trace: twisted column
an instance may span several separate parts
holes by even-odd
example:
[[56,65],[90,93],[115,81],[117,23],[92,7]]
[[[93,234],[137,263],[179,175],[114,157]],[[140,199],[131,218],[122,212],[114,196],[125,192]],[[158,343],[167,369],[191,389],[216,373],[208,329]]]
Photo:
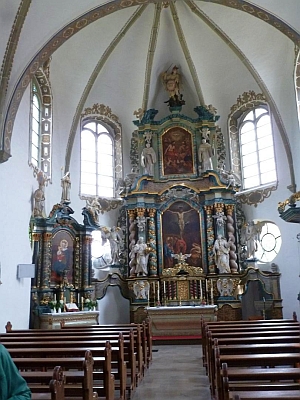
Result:
[[212,206],[203,206],[206,212],[207,232],[206,230],[207,238],[207,247],[208,259],[207,272],[210,273],[215,273],[215,265],[213,253],[214,237],[213,221],[212,214],[212,210],[213,212]]
[[52,258],[51,249],[51,242],[52,234],[48,232],[45,232],[43,236],[43,240],[44,244],[43,248],[45,249],[43,256],[42,266],[43,265],[44,266],[43,271],[41,284],[43,289],[47,289],[50,287],[51,271],[51,262]]
[[128,214],[129,238],[128,237],[129,245],[129,269],[130,267],[129,273],[132,277],[135,273],[135,258],[133,257],[132,248],[135,244],[136,232],[135,215],[135,210],[128,210]]
[[236,261],[237,260],[236,249],[235,241],[236,241],[234,233],[235,233],[233,214],[234,209],[234,205],[226,205],[227,223],[227,230],[228,238],[230,241],[229,263],[229,265],[232,273],[237,273],[238,271],[238,265]]
[[149,255],[149,275],[158,275],[157,255],[157,251],[156,249],[157,245],[157,241],[155,227],[155,216],[156,210],[154,209],[149,209],[148,211],[149,215],[148,232],[149,246],[151,249],[151,251]]

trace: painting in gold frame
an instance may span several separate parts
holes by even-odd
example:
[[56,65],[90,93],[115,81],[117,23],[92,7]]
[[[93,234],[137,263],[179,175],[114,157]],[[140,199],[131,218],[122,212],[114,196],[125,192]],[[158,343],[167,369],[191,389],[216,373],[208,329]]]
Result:
[[63,229],[55,233],[52,238],[52,254],[51,277],[51,285],[72,284],[73,282],[73,239],[69,232]]
[[191,133],[187,130],[181,127],[172,127],[163,134],[162,139],[162,143],[163,175],[167,176],[170,175],[186,175],[194,173],[193,156],[193,148],[192,137]]
[[187,258],[187,263],[192,266],[198,267],[202,267],[202,253],[201,246],[200,223],[200,217],[199,212],[184,201],[175,201],[162,215],[162,229],[163,251],[163,260],[164,268],[171,268],[175,266],[176,260],[171,254],[190,254],[190,258]]

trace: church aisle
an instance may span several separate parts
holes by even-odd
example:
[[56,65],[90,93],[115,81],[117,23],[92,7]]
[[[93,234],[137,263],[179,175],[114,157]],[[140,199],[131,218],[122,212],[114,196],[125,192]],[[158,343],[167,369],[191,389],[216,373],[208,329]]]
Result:
[[134,393],[132,400],[160,400],[165,399],[180,400],[184,399],[195,400],[207,400],[211,398],[210,393],[208,379],[205,373],[205,370],[202,365],[202,351],[200,343],[199,345],[167,345],[153,346],[153,361],[143,380]]

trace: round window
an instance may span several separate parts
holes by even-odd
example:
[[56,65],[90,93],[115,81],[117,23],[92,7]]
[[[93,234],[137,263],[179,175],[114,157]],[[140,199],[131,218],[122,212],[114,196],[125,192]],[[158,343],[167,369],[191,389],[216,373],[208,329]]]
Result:
[[265,263],[273,261],[280,249],[282,240],[281,239],[281,235],[280,231],[278,227],[275,223],[267,221],[263,226],[259,238],[258,243],[258,248],[255,254],[258,260]]

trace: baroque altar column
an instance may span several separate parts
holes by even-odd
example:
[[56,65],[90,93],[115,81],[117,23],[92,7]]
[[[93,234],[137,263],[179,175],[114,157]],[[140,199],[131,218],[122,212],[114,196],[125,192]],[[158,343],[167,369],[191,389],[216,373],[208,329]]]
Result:
[[135,255],[132,251],[132,249],[135,244],[136,240],[135,241],[136,235],[136,230],[135,217],[136,215],[135,210],[128,210],[128,225],[129,235],[128,239],[129,253],[129,269],[130,267],[129,273],[130,277],[135,275]]
[[44,248],[45,250],[43,256],[42,265],[44,265],[43,272],[42,277],[41,275],[42,281],[39,283],[41,283],[42,289],[49,289],[50,285],[51,275],[51,263],[52,259],[51,248],[51,242],[52,234],[48,232],[45,232],[43,236]]
[[207,273],[214,274],[215,272],[215,263],[213,254],[214,234],[213,224],[212,211],[212,206],[204,206],[204,208],[206,212],[206,220],[207,232],[206,230],[207,238],[207,250],[208,258]]
[[151,251],[149,255],[149,275],[151,276],[155,276],[159,274],[157,262],[157,252],[156,248],[157,246],[157,242],[155,226],[155,216],[156,210],[152,208],[148,210],[149,217],[148,230],[149,246],[151,249]]
[[230,268],[232,273],[238,273],[238,265],[236,261],[237,259],[236,253],[235,236],[234,234],[235,232],[233,215],[234,209],[234,205],[230,204],[231,205],[227,204],[226,206],[225,204],[226,209],[227,219],[227,231],[230,242],[229,262]]

